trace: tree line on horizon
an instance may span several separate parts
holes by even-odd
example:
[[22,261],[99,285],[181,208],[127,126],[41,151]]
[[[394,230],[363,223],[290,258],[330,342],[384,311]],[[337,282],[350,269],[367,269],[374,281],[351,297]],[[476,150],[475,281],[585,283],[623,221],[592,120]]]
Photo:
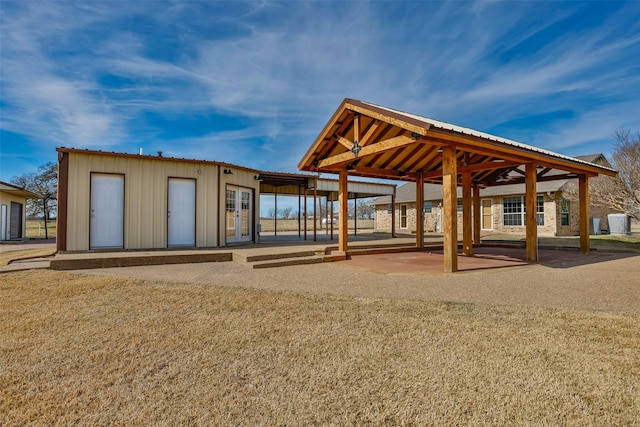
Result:
[[[611,164],[618,173],[615,177],[601,176],[590,180],[590,201],[593,205],[607,208],[640,221],[640,131],[633,134],[628,130],[615,131]],[[57,212],[57,199],[58,165],[54,162],[47,162],[39,167],[36,172],[28,172],[11,178],[11,184],[43,196],[41,199],[27,199],[25,211],[27,219],[52,219]],[[375,207],[365,199],[359,199],[357,203],[356,214],[358,219],[372,219],[375,214]],[[289,206],[277,211],[273,208],[267,209],[267,218],[275,218],[277,213],[278,219],[298,219],[298,211]],[[318,206],[318,215],[321,219],[329,216],[325,205],[321,202]],[[350,212],[353,212],[353,202],[350,202]]]

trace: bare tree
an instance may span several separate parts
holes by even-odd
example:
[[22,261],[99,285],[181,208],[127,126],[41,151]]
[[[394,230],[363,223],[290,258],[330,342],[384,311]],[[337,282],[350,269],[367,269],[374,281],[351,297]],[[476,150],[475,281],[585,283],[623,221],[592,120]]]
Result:
[[291,207],[287,207],[278,211],[278,216],[283,219],[289,219],[292,215],[293,208]]
[[51,213],[57,211],[57,198],[56,191],[58,166],[52,161],[38,167],[38,172],[25,173],[12,177],[11,182],[16,185],[43,196],[43,199],[28,199],[26,205],[26,213],[27,217],[34,218],[43,217],[41,218],[51,219]]
[[640,131],[633,136],[629,130],[615,132],[616,141],[612,155],[612,166],[619,172],[616,177],[600,176],[590,180],[590,202],[595,206],[601,206],[627,215],[640,221]]
[[375,212],[375,206],[370,204],[368,200],[361,199],[357,201],[357,206],[356,211],[358,218],[363,219],[372,219]]

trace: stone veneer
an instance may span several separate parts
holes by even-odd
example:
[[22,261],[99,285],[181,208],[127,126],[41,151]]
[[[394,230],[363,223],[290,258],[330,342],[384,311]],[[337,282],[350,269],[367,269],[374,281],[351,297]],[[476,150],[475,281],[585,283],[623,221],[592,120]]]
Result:
[[[544,194],[544,225],[538,227],[538,235],[543,236],[570,236],[579,234],[579,209],[578,202],[570,199],[570,226],[561,226],[561,204],[562,192],[558,191]],[[487,232],[516,234],[520,235],[525,234],[526,226],[503,226],[503,196],[495,196],[490,198],[485,198],[481,200],[492,199],[492,208],[493,230],[481,230]],[[416,203],[409,203],[396,203],[396,233],[415,233],[416,227]],[[425,215],[425,232],[441,232],[442,226],[437,222],[441,220],[441,215],[438,215],[442,201],[433,201],[433,212]],[[375,230],[391,232],[391,215],[387,210],[387,205],[376,205]],[[402,204],[407,204],[407,228],[400,228],[400,208]],[[462,212],[458,212],[458,232],[462,232]],[[591,216],[597,216],[593,211]]]

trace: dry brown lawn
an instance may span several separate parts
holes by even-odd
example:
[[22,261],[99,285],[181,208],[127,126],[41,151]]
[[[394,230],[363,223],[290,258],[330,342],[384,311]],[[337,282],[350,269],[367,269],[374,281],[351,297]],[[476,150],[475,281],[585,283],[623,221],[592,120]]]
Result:
[[46,271],[0,274],[0,424],[5,425],[345,425],[529,425],[603,426],[640,425],[640,314],[355,298],[176,283],[163,283]]
[[55,250],[55,248],[49,247],[45,247],[43,248],[23,249],[15,250],[11,250],[0,252],[0,267],[7,265],[10,260],[19,258],[26,257],[42,256],[52,254]]

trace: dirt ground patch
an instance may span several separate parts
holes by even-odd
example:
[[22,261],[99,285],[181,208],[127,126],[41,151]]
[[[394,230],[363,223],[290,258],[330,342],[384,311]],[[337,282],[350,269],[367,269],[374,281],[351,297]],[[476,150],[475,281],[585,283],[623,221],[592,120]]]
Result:
[[[384,273],[384,263],[393,261],[394,254],[355,257],[350,261],[259,270],[253,270],[234,263],[213,263],[117,268],[81,271],[81,273],[157,281],[179,281],[186,283],[258,288],[263,289],[360,297],[489,304],[494,305],[517,305],[536,307],[640,312],[640,253],[596,253],[585,256],[574,255],[560,260],[546,259],[542,264],[525,264],[514,262],[515,267],[460,272],[452,274],[440,273],[421,274],[414,270],[430,260],[428,253],[410,253],[397,255],[401,257],[420,257],[419,262],[411,261],[396,269],[397,273]],[[434,271],[441,270],[441,262],[436,260],[437,266]]]
[[[185,424],[218,425],[566,425],[640,425],[640,313],[461,303],[394,298],[315,294],[311,287],[330,281],[336,290],[357,285],[378,292],[387,285],[365,281],[385,277],[397,284],[420,278],[424,289],[433,283],[418,275],[385,275],[337,264],[315,266],[326,270],[276,269],[251,276],[244,267],[227,263],[218,265],[216,274],[202,272],[201,280],[182,280],[183,269],[174,271],[172,282],[166,281],[117,277],[111,270],[90,274],[37,271],[3,274],[0,286],[0,410],[4,425],[166,425]],[[572,269],[535,266],[500,271],[436,276],[448,286],[474,286],[479,294],[489,281],[504,282],[500,275],[531,276],[530,283],[545,283],[544,270],[558,274]],[[306,283],[306,292],[274,291],[278,281]],[[603,261],[612,285],[617,282],[613,272],[630,258]],[[240,282],[261,276],[260,283]]]

